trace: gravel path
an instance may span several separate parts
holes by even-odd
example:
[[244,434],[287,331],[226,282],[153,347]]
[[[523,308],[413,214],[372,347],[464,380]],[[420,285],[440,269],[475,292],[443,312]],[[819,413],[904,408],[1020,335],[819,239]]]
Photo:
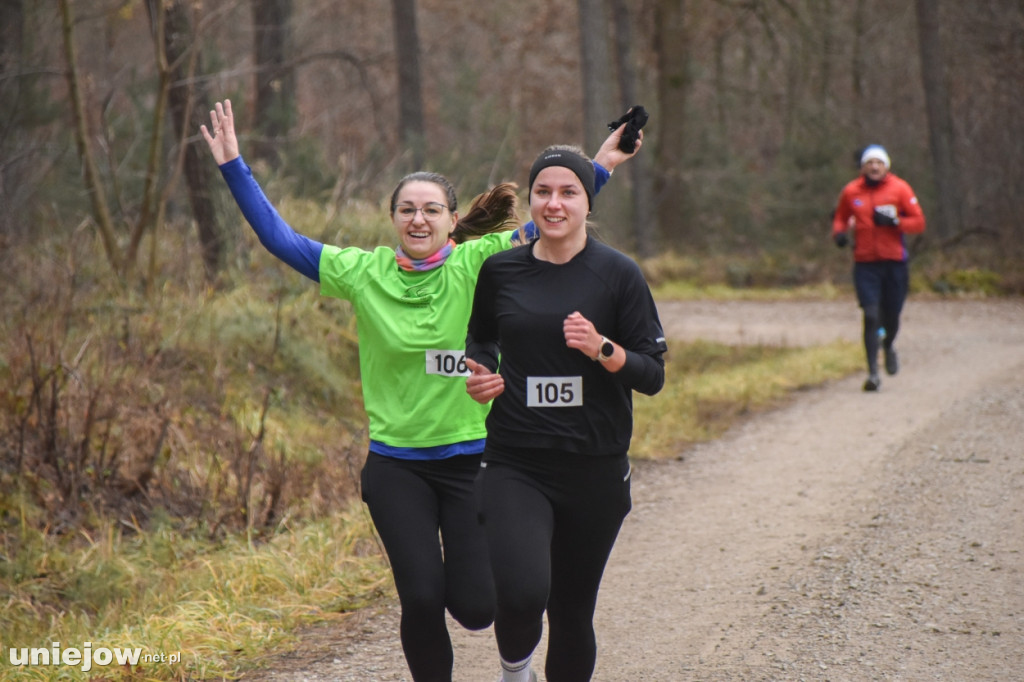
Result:
[[[756,681],[993,681],[1024,680],[1024,305],[1021,301],[912,301],[908,302],[899,344],[902,368],[877,394],[862,393],[860,375],[802,393],[787,407],[752,418],[717,441],[686,450],[677,461],[638,464],[633,479],[634,510],[627,519],[606,572],[596,618],[600,652],[594,682]],[[794,344],[858,338],[859,312],[852,301],[831,302],[672,302],[659,305],[668,338]],[[352,616],[345,624],[310,628],[298,649],[245,679],[375,682],[409,680],[397,637],[397,608],[392,604]],[[492,682],[498,676],[492,631],[471,634],[451,624],[456,650],[456,682]],[[543,642],[534,667],[543,670]]]

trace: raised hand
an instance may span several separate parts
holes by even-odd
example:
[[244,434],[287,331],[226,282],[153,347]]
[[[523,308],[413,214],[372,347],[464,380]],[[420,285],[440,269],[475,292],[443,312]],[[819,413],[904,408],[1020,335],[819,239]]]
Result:
[[230,99],[223,102],[217,102],[210,114],[213,131],[212,135],[205,125],[201,125],[201,132],[206,141],[217,164],[222,165],[236,158],[240,155],[234,127],[234,122]]
[[627,124],[625,122],[607,137],[595,155],[594,160],[609,171],[613,171],[616,166],[636,155],[643,143],[643,130],[639,131],[639,137],[635,148],[632,153],[628,153],[621,151],[618,147],[621,137]]

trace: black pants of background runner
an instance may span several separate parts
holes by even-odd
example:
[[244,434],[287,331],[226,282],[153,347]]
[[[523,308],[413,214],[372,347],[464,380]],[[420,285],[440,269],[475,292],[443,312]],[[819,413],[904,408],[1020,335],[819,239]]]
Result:
[[546,609],[550,628],[545,671],[548,682],[583,682],[591,678],[596,660],[596,639],[592,621],[602,575],[620,527],[631,506],[629,474],[631,470],[627,456],[595,457],[557,451],[498,451],[489,447],[484,456],[484,468],[477,484],[497,596],[495,631],[500,656],[508,662],[518,662],[530,656],[542,637],[543,615]]
[[442,460],[410,461],[370,453],[361,474],[362,494],[390,561],[401,606],[401,642],[414,682],[450,682],[452,678],[453,654],[445,617],[445,609],[464,627],[475,630],[490,626],[494,612],[494,595],[485,540],[474,497],[474,480],[479,472],[481,457],[477,455],[461,455]]
[[854,282],[859,304],[863,311],[863,337],[869,372],[876,375],[878,371],[879,329],[885,328],[884,343],[886,347],[891,347],[899,330],[901,312],[908,292],[909,284],[909,269],[906,262],[896,261],[880,261],[874,262],[854,263]]

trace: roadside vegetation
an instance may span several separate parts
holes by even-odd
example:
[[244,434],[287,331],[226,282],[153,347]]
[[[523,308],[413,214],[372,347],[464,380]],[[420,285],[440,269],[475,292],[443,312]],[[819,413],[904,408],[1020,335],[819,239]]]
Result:
[[[16,672],[18,679],[229,679],[287,647],[303,624],[341,619],[361,607],[393,596],[388,566],[358,497],[357,480],[367,441],[359,394],[355,323],[346,304],[320,297],[317,288],[268,257],[245,233],[228,280],[211,289],[186,242],[167,234],[158,243],[160,285],[147,294],[109,281],[98,245],[79,233],[68,239],[39,237],[31,248],[7,249],[10,275],[0,297],[0,675]],[[794,392],[858,371],[862,352],[849,342],[799,349],[672,342],[665,389],[656,397],[637,396],[634,458],[678,458],[688,445],[714,438],[750,414],[778,405]],[[699,272],[682,261],[644,263],[660,300],[683,297],[832,297],[850,294],[828,279],[766,289],[729,283],[727,263]],[[151,659],[130,666],[11,665],[11,648],[42,648],[53,654],[53,641],[66,648],[138,648]],[[352,209],[344,241],[366,246],[388,239],[378,206]],[[299,228],[339,242],[338,228],[312,204],[283,202]],[[158,658],[177,654],[174,664]]]

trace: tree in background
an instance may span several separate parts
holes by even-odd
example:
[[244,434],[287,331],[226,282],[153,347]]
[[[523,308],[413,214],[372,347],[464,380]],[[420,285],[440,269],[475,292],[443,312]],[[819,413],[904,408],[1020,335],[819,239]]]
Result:
[[[848,35],[852,48],[852,57],[850,63],[851,84],[852,94],[850,107],[854,111],[861,111],[865,104],[864,83],[866,76],[865,58],[866,32],[866,0],[854,0],[853,18],[851,30]],[[853,121],[857,139],[862,140],[866,139],[867,131],[862,117],[855,117]]]
[[11,70],[12,65],[22,48],[22,31],[24,16],[24,9],[22,0],[0,0],[0,76],[6,77]]
[[75,126],[75,136],[79,155],[83,168],[84,183],[91,202],[93,217],[96,221],[108,262],[116,273],[122,274],[126,260],[120,250],[115,232],[114,224],[107,196],[107,190],[101,176],[98,163],[91,144],[92,137],[86,112],[78,66],[78,59],[75,35],[75,22],[69,0],[60,0],[59,7],[61,17],[67,80]]
[[0,204],[6,208],[0,212],[0,235],[12,232],[14,228],[14,212],[10,208],[20,203],[14,194],[25,187],[19,183],[8,181],[8,174],[16,173],[24,156],[17,146],[22,135],[17,127],[25,115],[26,103],[30,98],[21,96],[30,87],[28,81],[21,73],[23,42],[24,8],[22,0],[0,0]]
[[[651,162],[656,185],[651,198],[635,205],[657,208],[656,221],[628,217],[608,224],[656,227],[636,244],[637,253],[714,251],[755,256],[768,251],[827,262],[830,252],[819,252],[823,220],[850,168],[851,152],[870,141],[886,144],[939,229],[942,202],[953,195],[941,187],[934,160],[948,144],[957,172],[963,225],[928,247],[976,259],[975,246],[997,259],[1024,244],[1020,187],[1024,183],[1022,102],[1024,7],[1016,0],[941,3],[937,28],[941,41],[957,40],[957,49],[940,52],[944,77],[935,81],[931,41],[922,37],[914,4],[874,0],[790,0],[784,3],[716,0],[605,0],[606,28],[584,33],[616,37],[605,79],[614,102],[596,118],[601,126],[627,106],[641,102],[652,112],[646,151],[611,190],[629,188],[632,174]],[[579,0],[503,0],[472,4],[450,0],[348,0],[344,3],[314,0],[294,4],[280,34],[303,49],[280,67],[294,77],[296,116],[302,119],[301,136],[292,128],[288,151],[298,162],[278,165],[285,188],[298,187],[310,198],[333,196],[329,217],[342,216],[345,202],[380,196],[375,184],[400,169],[401,155],[434,153],[427,161],[475,193],[487,179],[523,178],[533,153],[543,142],[584,140],[585,83],[594,60],[584,56],[580,27],[597,13]],[[53,4],[1,4],[5,19],[0,80],[0,189],[13,235],[41,216],[72,230],[92,208],[96,192],[68,191],[79,164],[68,162],[82,120],[98,172],[85,174],[104,181],[118,240],[137,224],[153,156],[146,156],[160,95],[149,32],[139,30],[138,3],[100,0],[80,5],[78,65],[84,115],[68,126],[71,97],[58,77],[66,71],[58,48],[60,14]],[[254,68],[252,0],[237,0],[207,14],[222,17],[215,44],[205,44],[210,81],[234,97],[257,97],[237,76]],[[925,79],[946,85],[947,122],[927,113],[934,103]],[[21,64],[12,72],[17,35],[24,36]],[[623,18],[632,22],[632,54],[625,55],[628,36]],[[200,41],[213,34],[194,26]],[[419,62],[411,77],[398,73]]]
[[290,19],[292,11],[291,0],[251,0],[254,41],[253,45],[256,74],[255,99],[253,103],[253,113],[255,125],[260,137],[253,146],[253,156],[272,162],[280,161],[280,142],[290,132],[295,116],[295,81],[291,68],[287,66]]
[[608,35],[608,20],[604,0],[578,0],[581,60],[580,64],[583,87],[583,143],[586,150],[595,150],[607,136],[606,122],[618,116],[613,114],[615,100],[612,95],[613,76]]
[[[216,187],[213,175],[215,171],[200,144],[191,142],[195,132],[204,121],[209,108],[204,90],[197,92],[194,79],[199,59],[199,44],[194,28],[198,18],[189,17],[189,7],[198,12],[198,6],[183,0],[164,0],[166,15],[164,42],[171,78],[169,104],[189,200],[196,226],[207,282],[214,282],[223,267],[227,245],[225,232],[217,218],[211,188]],[[166,203],[166,195],[161,204],[161,217]]]
[[963,203],[965,234],[987,241],[996,240],[999,252],[1014,260],[1023,279],[1024,271],[1018,265],[1024,257],[1024,223],[1019,219],[1024,212],[1024,112],[1024,14],[1024,5],[1017,0],[981,0],[971,3],[947,3],[942,14],[944,32],[950,26],[956,26],[957,49],[946,52],[954,67],[948,72],[955,125],[959,133],[954,154],[959,164],[965,195]]
[[[592,154],[607,136],[607,123],[619,117],[619,99],[615,94],[617,84],[612,60],[615,44],[610,39],[611,28],[605,0],[578,0],[580,43],[580,67],[582,86],[582,132],[583,148]],[[603,238],[623,244],[635,243],[635,227],[627,199],[631,190],[625,182],[609,183],[596,207],[596,221],[601,228]]]
[[686,29],[684,0],[656,0],[654,25],[654,42],[657,59],[657,92],[659,124],[658,144],[655,154],[655,173],[657,178],[656,205],[661,236],[672,244],[694,246],[695,228],[686,210],[686,186],[683,170],[688,156],[685,137],[688,96],[689,40]]
[[921,72],[925,96],[930,145],[936,187],[937,209],[933,227],[940,239],[947,239],[952,235],[962,232],[961,208],[963,204],[962,185],[954,153],[955,141],[955,131],[950,108],[945,59],[940,32],[939,0],[916,0],[916,12],[918,27],[918,38],[921,57]]
[[[93,144],[95,137],[103,140],[108,155],[112,153],[111,130],[104,124],[102,137],[91,130],[80,68],[75,31],[76,22],[69,1],[63,0],[59,5],[62,20],[65,63],[77,144],[86,188],[91,200],[92,214],[103,243],[108,262],[120,279],[124,280],[134,271],[143,235],[152,236],[149,266],[144,278],[151,291],[156,275],[156,230],[165,224],[166,207],[180,162],[166,178],[161,168],[166,157],[162,133],[167,112],[170,108],[186,173],[190,199],[199,232],[207,278],[213,280],[223,263],[223,244],[207,188],[210,184],[208,163],[185,143],[190,132],[193,103],[191,84],[196,60],[185,61],[198,53],[189,49],[195,42],[183,0],[149,0],[146,4],[154,46],[157,84],[148,139],[145,168],[140,172],[142,190],[138,196],[126,197],[114,162],[109,178],[104,177]],[[120,219],[116,220],[107,194],[112,194],[118,201]],[[129,225],[127,240],[122,240],[117,227],[123,221]]]
[[398,136],[400,145],[411,153],[412,169],[421,169],[424,163],[426,135],[423,108],[422,82],[420,66],[420,46],[416,15],[416,0],[392,0],[394,39],[398,86],[397,98],[399,107],[398,124]]
[[[642,152],[628,164],[628,171],[632,186],[632,203],[633,247],[639,257],[646,258],[654,256],[657,252],[655,215],[653,203],[653,185],[651,176],[652,156],[649,152]],[[626,0],[611,0],[611,16],[614,29],[615,54],[621,98],[620,104],[623,111],[633,106],[644,105],[639,95],[638,76],[633,57],[633,21]]]

